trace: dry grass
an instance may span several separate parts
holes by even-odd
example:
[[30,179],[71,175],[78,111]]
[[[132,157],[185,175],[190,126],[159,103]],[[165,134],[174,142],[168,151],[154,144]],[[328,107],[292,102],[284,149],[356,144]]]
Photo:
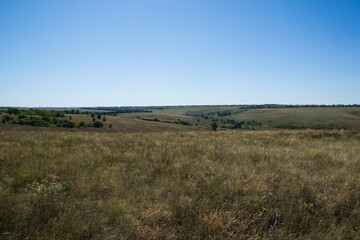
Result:
[[0,232],[2,239],[223,239],[360,239],[360,133],[347,131],[309,131],[192,132],[134,133],[129,134],[48,131],[36,132],[25,129],[3,129],[0,133]]

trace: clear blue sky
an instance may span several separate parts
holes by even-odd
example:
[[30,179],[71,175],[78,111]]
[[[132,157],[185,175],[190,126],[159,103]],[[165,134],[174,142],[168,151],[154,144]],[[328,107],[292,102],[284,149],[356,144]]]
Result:
[[191,105],[196,104],[254,104],[271,103],[294,104],[360,104],[360,0],[354,0],[201,0],[130,0],[126,1],[56,0],[31,1],[23,0],[0,0],[0,106],[75,106]]

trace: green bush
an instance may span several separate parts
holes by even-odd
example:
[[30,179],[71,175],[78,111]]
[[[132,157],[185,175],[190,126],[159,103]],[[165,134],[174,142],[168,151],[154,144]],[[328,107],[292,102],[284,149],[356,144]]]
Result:
[[42,120],[48,122],[50,122],[51,118],[50,120],[50,117],[46,116],[42,116]]
[[2,123],[6,123],[14,121],[14,118],[11,116],[7,114],[3,116],[2,119]]
[[25,122],[26,125],[36,126],[41,127],[45,127],[50,126],[49,122],[47,122],[39,118],[34,118],[33,116],[33,118]]
[[216,131],[217,127],[218,129],[218,124],[216,122],[212,122],[211,127],[213,131]]
[[18,120],[25,119],[28,117],[28,116],[22,113],[18,115]]
[[7,113],[10,114],[15,114],[15,115],[19,114],[19,110],[15,108],[8,108]]
[[85,127],[85,128],[89,126],[83,121],[82,121],[78,123],[78,127]]
[[64,120],[62,124],[62,127],[70,128],[74,128],[75,127],[75,123],[67,120]]
[[93,127],[98,128],[102,128],[103,127],[103,123],[99,121],[96,121],[93,123]]

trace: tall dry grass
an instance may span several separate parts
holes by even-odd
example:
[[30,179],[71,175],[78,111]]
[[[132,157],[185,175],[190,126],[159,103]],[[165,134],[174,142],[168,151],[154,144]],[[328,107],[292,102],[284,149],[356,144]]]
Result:
[[360,133],[347,131],[308,131],[202,132],[176,132],[133,134],[115,134],[63,132],[35,132],[15,130],[4,131],[0,132],[0,234],[3,239],[299,239],[360,239]]

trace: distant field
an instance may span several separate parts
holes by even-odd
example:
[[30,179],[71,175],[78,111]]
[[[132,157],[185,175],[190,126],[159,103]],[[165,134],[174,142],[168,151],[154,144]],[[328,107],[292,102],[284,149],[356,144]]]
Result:
[[[101,114],[101,119],[94,119],[103,123],[103,128],[99,129],[79,129],[83,131],[128,132],[148,132],[171,131],[187,131],[191,130],[198,131],[207,130],[211,129],[212,122],[216,122],[219,130],[235,129],[242,130],[288,129],[325,129],[329,130],[334,129],[360,129],[360,107],[315,107],[293,108],[262,108],[248,109],[241,107],[212,106],[210,107],[184,107],[157,109],[146,108],[146,112],[123,113],[105,112],[98,112],[106,110],[96,109],[95,115]],[[90,113],[86,114],[80,111],[80,114],[66,113],[62,119],[73,121],[76,125],[83,121],[85,124],[92,124],[93,120]],[[17,115],[12,115],[16,122]],[[1,113],[0,118],[6,114]],[[106,120],[102,121],[105,115]]]
[[[0,130],[0,239],[360,239],[360,131],[339,130],[329,131],[318,130],[226,131],[179,131],[148,133],[120,133],[125,129],[133,131],[129,128],[119,128],[119,133],[105,132],[105,129],[71,129],[51,127],[47,128],[2,124]],[[133,120],[131,115],[122,118],[116,117],[106,120],[125,126],[131,126],[124,119]],[[146,124],[168,126],[164,123],[136,120],[135,124]]]
[[[360,107],[257,108],[210,106],[206,107],[184,107],[156,109],[114,109],[119,112],[82,112],[74,110],[54,111],[9,109],[1,113],[0,136],[0,239],[360,239],[360,174]],[[211,129],[215,122],[218,128],[216,132]],[[299,130],[311,127],[318,130]],[[318,129],[342,129],[338,130],[322,130]]]
[[271,121],[270,125],[279,128],[285,128],[292,126],[306,128],[360,128],[360,108],[281,108],[277,109],[253,109],[237,113],[229,117],[233,119],[249,121],[254,120],[267,124]]
[[[331,129],[338,128],[360,129],[360,107],[319,107],[297,108],[275,108],[253,109],[241,109],[238,107],[207,107],[203,108],[200,107],[196,108],[190,108],[168,109],[155,111],[154,115],[162,113],[165,119],[167,114],[174,116],[187,116],[193,118],[193,122],[200,118],[200,120],[208,124],[214,119],[233,119],[239,121],[254,121],[262,123],[262,127],[256,127],[262,129],[284,128],[282,129],[297,128]],[[202,117],[198,117],[203,114],[213,118],[206,120]],[[226,116],[219,116],[218,113],[223,113],[228,111],[230,114]]]

